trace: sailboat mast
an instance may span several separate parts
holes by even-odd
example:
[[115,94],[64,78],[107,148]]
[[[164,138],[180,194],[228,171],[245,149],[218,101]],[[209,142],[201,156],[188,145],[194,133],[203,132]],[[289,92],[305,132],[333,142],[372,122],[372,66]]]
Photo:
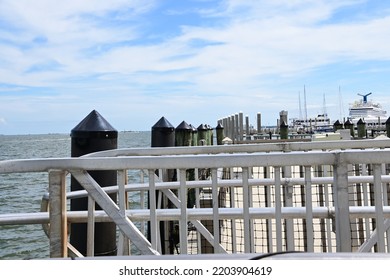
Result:
[[323,95],[323,113],[324,117],[327,117],[326,103],[325,96],[325,92]]
[[306,99],[306,95],[305,84],[304,87],[304,103],[305,117],[305,121],[306,123],[308,119],[307,116],[307,108]]
[[299,118],[301,121],[303,117],[302,112],[301,104],[301,100],[300,91],[299,93]]

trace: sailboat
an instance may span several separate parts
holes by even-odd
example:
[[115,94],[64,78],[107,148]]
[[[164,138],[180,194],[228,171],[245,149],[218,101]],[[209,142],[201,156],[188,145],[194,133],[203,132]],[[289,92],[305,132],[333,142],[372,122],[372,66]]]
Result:
[[[298,133],[313,133],[311,134],[320,133],[333,132],[333,126],[329,117],[326,111],[325,98],[325,93],[323,96],[323,113],[316,116],[308,118],[307,116],[306,95],[306,91],[304,86],[304,95],[305,117],[302,117],[301,106],[299,103],[300,111],[300,118],[293,118],[290,127]],[[299,102],[300,104],[300,97]]]

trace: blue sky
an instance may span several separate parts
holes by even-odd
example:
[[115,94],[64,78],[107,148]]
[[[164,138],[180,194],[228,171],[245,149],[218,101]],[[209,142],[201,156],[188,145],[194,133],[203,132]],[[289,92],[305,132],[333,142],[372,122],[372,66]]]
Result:
[[303,101],[303,89],[305,85],[308,116],[312,116],[323,113],[324,106],[333,121],[347,116],[349,104],[359,98],[358,93],[372,92],[371,99],[381,103],[385,110],[390,111],[390,1],[338,0],[135,0],[75,0],[61,1],[39,0],[0,0],[0,134],[67,133],[94,109],[102,115],[118,130],[149,130],[164,115],[175,127],[184,121],[195,126],[202,124],[216,125],[218,119],[241,112],[248,116],[251,123],[256,124],[256,113],[261,112],[264,125],[275,125],[280,111],[287,110],[290,118],[299,116],[299,95]]

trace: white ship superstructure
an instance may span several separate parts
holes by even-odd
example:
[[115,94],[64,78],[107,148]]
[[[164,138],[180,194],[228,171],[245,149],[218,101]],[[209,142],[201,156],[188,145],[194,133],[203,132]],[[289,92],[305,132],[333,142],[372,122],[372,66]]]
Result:
[[364,95],[357,94],[363,98],[359,100],[352,103],[349,109],[349,119],[355,124],[361,119],[369,126],[373,125],[377,125],[384,124],[388,118],[386,110],[383,110],[381,105],[366,98],[373,93],[369,93]]

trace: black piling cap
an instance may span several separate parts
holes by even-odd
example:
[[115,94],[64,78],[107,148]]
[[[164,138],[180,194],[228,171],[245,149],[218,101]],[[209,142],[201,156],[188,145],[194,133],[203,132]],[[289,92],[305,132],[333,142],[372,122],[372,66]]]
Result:
[[349,120],[348,120],[343,124],[348,126],[349,125],[353,125],[353,123]]
[[385,124],[390,124],[390,117],[386,120]]
[[208,129],[207,125],[203,124],[202,124],[198,126],[197,130],[200,131],[204,131],[208,130]]
[[224,128],[222,124],[220,123],[219,122],[216,128],[218,130],[219,129],[223,129]]
[[282,123],[280,125],[281,128],[287,128],[288,126],[285,121],[282,121]]
[[118,138],[118,131],[109,124],[107,120],[102,117],[95,109],[90,114],[85,117],[78,125],[71,130],[71,137],[82,138]]
[[152,127],[153,131],[154,129],[161,130],[169,130],[173,131],[174,129],[173,125],[164,117],[161,117],[159,121]]
[[187,123],[184,121],[183,121],[176,127],[176,131],[191,131],[193,130],[191,126]]
[[360,118],[358,122],[356,123],[359,125],[365,124],[365,122]]
[[191,124],[189,125],[191,128],[193,133],[196,133],[197,132],[197,128],[195,127]]

